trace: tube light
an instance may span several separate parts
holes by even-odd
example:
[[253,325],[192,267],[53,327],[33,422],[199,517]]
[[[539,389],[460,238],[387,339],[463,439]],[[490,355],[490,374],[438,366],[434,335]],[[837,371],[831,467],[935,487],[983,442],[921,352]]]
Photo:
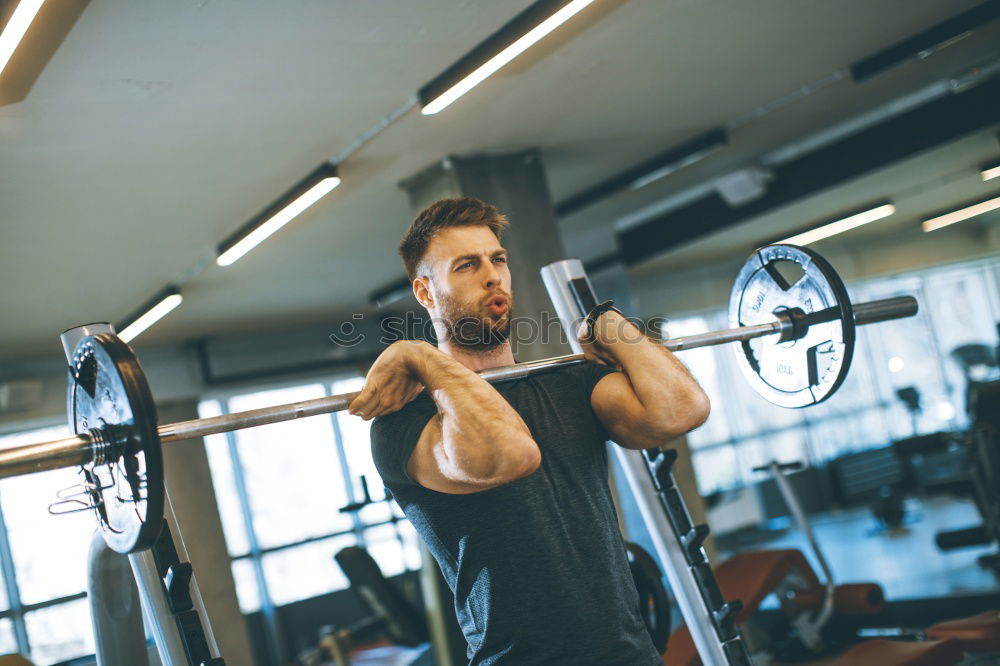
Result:
[[892,215],[896,210],[893,204],[887,203],[876,207],[835,221],[801,233],[779,242],[783,244],[806,245],[844,232],[863,225]]
[[[552,14],[462,78],[442,92],[433,96],[430,100],[425,100],[425,90],[439,87],[434,81],[419,92],[423,102],[422,115],[432,115],[438,113],[540,40],[593,2],[593,0],[573,0]],[[507,31],[503,29],[480,46],[484,47],[494,41],[502,39],[502,34]],[[515,19],[510,25],[519,21]]]
[[922,228],[924,232],[930,232],[955,223],[960,222],[993,210],[1000,209],[1000,197],[996,197],[949,213],[928,219],[922,222]]
[[117,327],[120,331],[117,336],[123,341],[128,343],[171,311],[180,305],[183,299],[179,291],[175,287],[170,287],[151,301],[149,305],[140,310],[140,314],[130,319],[131,323],[126,323]]
[[0,36],[0,74],[4,70],[18,45],[37,14],[44,0],[21,0],[14,11]]
[[334,165],[325,164],[301,181],[262,214],[258,216],[231,238],[220,246],[216,261],[219,266],[229,266],[235,262],[339,185],[341,180],[336,174],[336,169]]
[[1000,176],[1000,163],[997,164],[981,166],[981,176],[984,182]]

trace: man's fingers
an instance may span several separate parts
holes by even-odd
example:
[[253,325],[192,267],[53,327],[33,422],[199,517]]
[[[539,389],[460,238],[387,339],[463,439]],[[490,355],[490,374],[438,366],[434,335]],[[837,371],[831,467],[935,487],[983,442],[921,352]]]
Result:
[[348,404],[348,412],[353,415],[364,412],[369,407],[373,397],[377,394],[374,382],[369,379],[364,385],[358,395]]
[[355,414],[365,420],[369,420],[378,415],[378,412],[381,406],[381,396],[377,394],[374,395],[372,400],[367,403],[359,410],[355,412]]

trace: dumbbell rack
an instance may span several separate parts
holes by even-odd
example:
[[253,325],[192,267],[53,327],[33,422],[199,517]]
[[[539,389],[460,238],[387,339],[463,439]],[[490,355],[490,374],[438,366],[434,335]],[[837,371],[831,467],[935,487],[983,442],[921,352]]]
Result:
[[[679,454],[674,450],[649,449],[640,452],[613,446],[613,451],[625,475],[670,586],[702,662],[707,666],[751,666],[753,662],[735,624],[735,617],[743,605],[738,601],[724,601],[702,544],[709,533],[708,525],[694,525],[671,472]],[[577,354],[582,350],[576,338],[576,326],[596,305],[598,301],[580,261],[575,259],[557,262],[544,267],[541,272],[544,283],[572,347]]]

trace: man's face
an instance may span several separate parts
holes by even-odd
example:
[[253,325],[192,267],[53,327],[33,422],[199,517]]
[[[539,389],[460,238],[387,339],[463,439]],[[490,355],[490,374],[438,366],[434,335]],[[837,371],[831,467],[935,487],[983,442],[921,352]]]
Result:
[[444,325],[439,327],[453,344],[471,349],[490,350],[506,342],[510,329],[513,304],[507,254],[492,231],[487,226],[464,226],[443,229],[430,241],[424,260],[430,278],[427,285],[431,302],[427,310]]

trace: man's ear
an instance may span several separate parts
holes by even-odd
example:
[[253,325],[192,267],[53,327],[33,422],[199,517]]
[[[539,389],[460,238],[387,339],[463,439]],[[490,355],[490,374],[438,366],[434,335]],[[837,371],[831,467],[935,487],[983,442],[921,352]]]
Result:
[[412,290],[418,302],[425,308],[433,307],[434,301],[430,288],[429,281],[429,277],[421,276],[414,279],[411,284]]

